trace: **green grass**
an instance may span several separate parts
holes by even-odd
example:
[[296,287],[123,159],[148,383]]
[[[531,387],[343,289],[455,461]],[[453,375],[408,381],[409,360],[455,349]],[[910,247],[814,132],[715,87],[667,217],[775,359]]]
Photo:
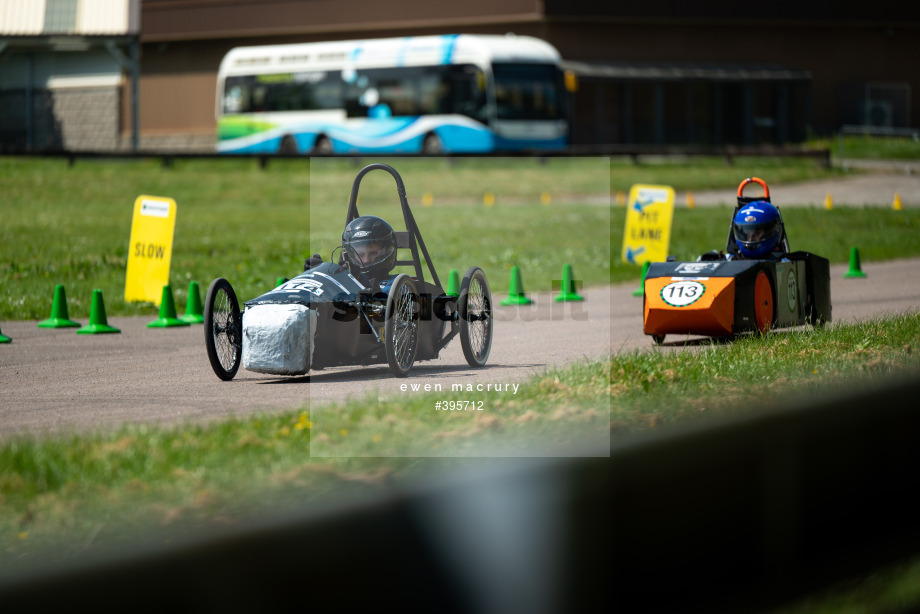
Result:
[[[153,304],[123,301],[133,203],[140,194],[173,197],[178,205],[170,278],[178,309],[185,305],[190,280],[199,281],[202,295],[213,278],[229,278],[242,301],[269,291],[278,277],[292,277],[302,270],[304,258],[317,251],[328,259],[344,225],[347,201],[355,174],[368,160],[274,160],[263,171],[254,160],[180,160],[165,169],[155,161],[79,161],[71,168],[63,160],[0,158],[0,185],[5,199],[0,228],[0,320],[38,320],[48,317],[55,284],[65,284],[71,317],[87,318],[94,288],[103,290],[107,315],[155,315]],[[738,159],[733,167],[716,160],[693,160],[692,164],[659,163],[634,165],[600,158],[503,159],[455,159],[390,159],[405,180],[409,201],[439,275],[446,278],[448,270],[482,266],[495,293],[507,292],[511,266],[520,266],[527,291],[549,291],[567,262],[585,286],[638,279],[639,268],[619,261],[626,208],[611,203],[611,193],[637,183],[665,183],[679,190],[718,188],[733,191],[740,178],[756,173],[776,183],[833,174],[809,161]],[[794,249],[810,250],[838,263],[847,261],[850,246],[857,245],[866,261],[919,255],[920,212],[912,210],[836,208],[832,211],[786,207],[785,212]],[[672,230],[672,253],[682,260],[724,246],[730,212],[728,208],[677,209]],[[359,211],[397,220],[400,216],[395,184],[388,174],[374,170],[361,184]],[[494,194],[494,206],[483,204],[486,192]],[[421,203],[430,194],[432,206]]]
[[852,135],[846,135],[842,139],[838,136],[812,141],[809,146],[818,149],[829,149],[833,155],[840,159],[898,160],[903,161],[920,159],[920,140],[916,140],[910,137],[879,137]]

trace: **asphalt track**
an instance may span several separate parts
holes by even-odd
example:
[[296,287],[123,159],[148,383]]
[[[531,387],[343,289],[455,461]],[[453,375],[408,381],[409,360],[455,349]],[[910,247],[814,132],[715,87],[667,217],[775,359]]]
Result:
[[[527,307],[499,307],[496,315],[494,343],[488,364],[484,369],[470,369],[464,360],[459,339],[453,339],[437,360],[417,363],[407,379],[393,379],[386,367],[326,369],[303,377],[275,377],[241,371],[232,382],[221,382],[212,372],[206,355],[202,325],[155,330],[145,327],[153,318],[109,318],[109,324],[121,329],[121,334],[77,335],[74,329],[39,329],[34,322],[3,322],[1,331],[14,342],[0,345],[0,436],[23,432],[104,429],[130,422],[145,423],[203,422],[256,412],[313,407],[347,397],[412,395],[421,393],[425,384],[440,384],[449,391],[452,384],[513,387],[538,372],[585,358],[637,348],[653,351],[650,339],[642,334],[641,298],[631,296],[637,282],[584,290],[584,303],[564,304],[553,302],[553,294],[530,294],[536,303]],[[920,309],[920,258],[882,263],[863,263],[864,279],[843,279],[847,266],[831,267],[833,316],[835,322],[850,322]],[[669,351],[688,351],[680,347],[685,339],[672,335],[665,344]],[[417,393],[410,390],[413,384],[423,387]],[[496,303],[504,296],[497,293],[493,298]]]

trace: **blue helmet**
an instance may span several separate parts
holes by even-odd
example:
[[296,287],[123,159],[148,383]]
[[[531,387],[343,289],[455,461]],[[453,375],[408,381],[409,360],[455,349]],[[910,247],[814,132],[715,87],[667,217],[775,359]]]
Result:
[[750,202],[737,212],[733,220],[732,231],[741,255],[748,258],[761,258],[767,255],[776,248],[782,238],[783,230],[782,220],[778,209],[766,200]]

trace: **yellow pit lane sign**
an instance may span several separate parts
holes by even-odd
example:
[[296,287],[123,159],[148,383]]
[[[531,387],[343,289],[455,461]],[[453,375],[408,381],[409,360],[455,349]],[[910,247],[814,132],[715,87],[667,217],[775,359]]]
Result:
[[169,283],[170,265],[177,206],[172,198],[142,195],[135,200],[128,255],[125,291],[125,300],[149,302],[159,305],[162,297],[163,287]]
[[622,251],[622,260],[627,263],[636,264],[665,261],[668,255],[670,237],[673,215],[675,192],[671,186],[636,184],[631,187],[627,204],[626,223]]

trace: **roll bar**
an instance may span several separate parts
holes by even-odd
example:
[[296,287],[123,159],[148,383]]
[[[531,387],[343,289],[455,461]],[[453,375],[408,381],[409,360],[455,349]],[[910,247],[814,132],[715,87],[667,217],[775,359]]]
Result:
[[424,282],[424,275],[419,254],[419,247],[424,257],[434,284],[444,293],[419,230],[408,204],[403,180],[394,168],[384,163],[373,163],[359,170],[353,184],[349,201],[346,225],[359,216],[357,205],[360,183],[363,177],[373,170],[383,170],[389,173],[395,181],[407,231],[396,231],[397,247],[410,248],[413,259],[409,261],[403,261],[397,260],[396,266],[414,266],[417,279]]

